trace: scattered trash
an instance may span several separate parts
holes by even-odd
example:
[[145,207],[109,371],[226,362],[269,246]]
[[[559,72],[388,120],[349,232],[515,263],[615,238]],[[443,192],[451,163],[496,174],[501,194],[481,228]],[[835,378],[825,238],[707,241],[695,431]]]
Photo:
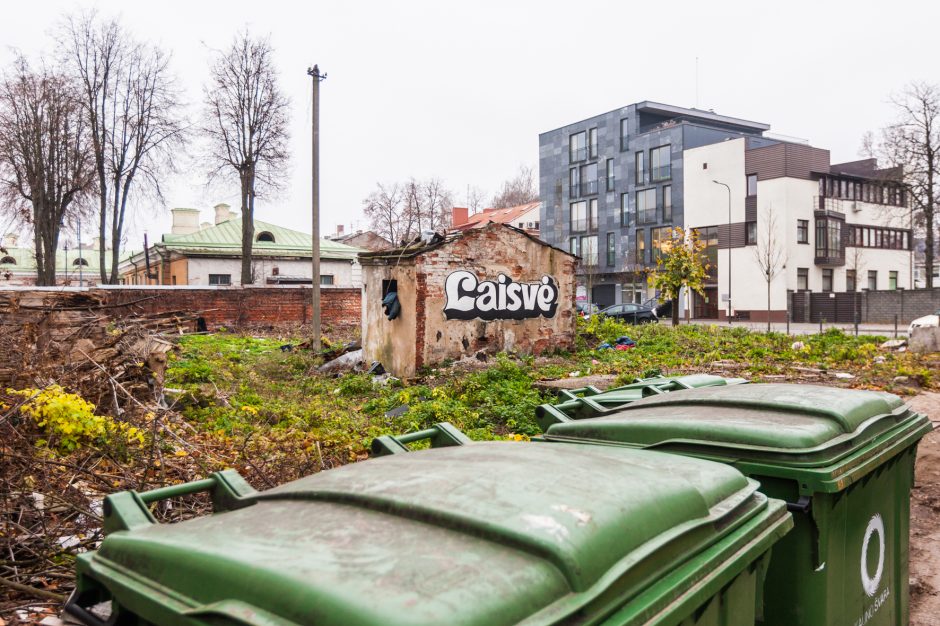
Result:
[[388,411],[383,415],[387,418],[391,418],[398,417],[407,413],[410,407],[406,404],[404,404]]
[[904,339],[893,339],[884,342],[880,346],[881,349],[899,349],[907,345],[907,341]]
[[370,367],[366,373],[373,375],[379,375],[384,374],[387,372],[379,361],[373,361]]
[[849,373],[845,372],[832,372],[831,376],[838,379],[842,379],[847,380],[856,378],[855,376]]
[[592,359],[592,365],[597,365],[601,362],[596,359]]
[[386,386],[393,383],[401,380],[395,377],[388,373],[384,373],[374,377],[372,381],[374,387],[379,386]]
[[886,362],[886,358],[883,356],[875,356],[873,360],[874,363],[882,363]]
[[613,347],[610,343],[606,342],[604,342],[597,346],[596,350],[608,350],[613,348]]
[[893,382],[895,383],[904,384],[909,382],[910,380],[909,376],[905,376],[901,375],[903,376],[897,376],[893,378]]
[[806,345],[803,341],[796,341],[791,344],[791,350],[801,350],[805,349]]
[[348,352],[324,364],[318,368],[319,372],[324,373],[351,370],[358,366],[362,361],[362,349]]
[[572,371],[574,372],[570,372],[568,376],[572,378],[577,377],[581,375],[581,372],[579,371]]
[[294,348],[293,344],[285,344],[280,346],[280,350],[283,352],[292,352]]

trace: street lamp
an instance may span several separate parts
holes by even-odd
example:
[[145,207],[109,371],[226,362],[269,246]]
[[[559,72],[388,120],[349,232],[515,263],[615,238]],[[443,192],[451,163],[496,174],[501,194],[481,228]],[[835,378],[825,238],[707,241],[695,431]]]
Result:
[[728,239],[727,243],[728,247],[728,322],[730,326],[732,322],[732,310],[733,312],[731,294],[732,290],[731,275],[731,191],[729,185],[713,179],[713,183],[720,185],[725,187],[728,193]]

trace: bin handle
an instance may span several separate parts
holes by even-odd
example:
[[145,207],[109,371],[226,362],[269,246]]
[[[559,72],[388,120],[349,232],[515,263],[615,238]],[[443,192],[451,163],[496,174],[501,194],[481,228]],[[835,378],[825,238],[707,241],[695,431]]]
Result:
[[423,440],[430,440],[432,448],[455,446],[471,443],[470,439],[458,429],[448,422],[434,424],[431,428],[397,436],[386,435],[375,438],[371,443],[370,448],[373,456],[377,457],[407,452],[411,451],[405,444]]
[[257,493],[236,470],[226,470],[213,473],[209,478],[181,484],[163,487],[143,492],[131,490],[115,493],[106,497],[103,504],[104,521],[103,528],[106,535],[121,530],[132,530],[158,523],[149,510],[149,505],[164,500],[202,492],[212,492],[213,513],[245,507],[255,503],[254,495]]
[[791,512],[797,512],[805,514],[810,512],[812,500],[810,496],[803,495],[795,502],[786,502],[786,509]]

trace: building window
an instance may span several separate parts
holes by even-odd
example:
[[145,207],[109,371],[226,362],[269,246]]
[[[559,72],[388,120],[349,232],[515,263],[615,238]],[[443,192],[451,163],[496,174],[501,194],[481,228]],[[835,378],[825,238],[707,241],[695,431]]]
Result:
[[806,291],[809,289],[808,284],[808,268],[797,268],[797,291]]
[[581,166],[580,176],[581,184],[581,196],[589,195],[598,193],[597,167],[597,163],[593,163]]
[[645,184],[646,178],[646,169],[645,152],[640,151],[635,154],[635,184],[640,185]]
[[832,259],[844,257],[844,251],[841,238],[842,220],[826,217],[826,218],[816,218],[816,236],[815,249],[817,258]]
[[231,285],[231,274],[209,274],[209,285]]
[[621,196],[620,210],[621,216],[621,226],[625,227],[628,226],[630,221],[629,216],[629,193],[622,193]]
[[267,231],[263,231],[256,236],[256,242],[264,242],[275,243],[275,237],[271,232]]
[[598,202],[597,198],[593,198],[589,200],[589,219],[588,230],[596,230],[598,226]]
[[751,174],[746,176],[746,186],[747,196],[751,197],[757,195],[757,174]]
[[620,120],[620,150],[625,152],[628,148],[628,118],[624,118]]
[[651,236],[652,240],[651,244],[652,254],[652,261],[654,262],[662,256],[668,250],[671,240],[669,232],[671,229],[668,227],[651,228]]
[[888,290],[896,290],[897,286],[898,272],[896,271],[889,271],[889,279]]
[[877,289],[877,271],[873,270],[868,270],[868,289],[873,291]]
[[570,253],[576,256],[580,256],[580,237],[570,237],[570,245],[569,249]]
[[802,244],[808,244],[808,220],[797,220],[797,243]]
[[334,285],[334,276],[327,274],[320,274],[320,285]]
[[607,233],[607,266],[614,266],[616,259],[616,238],[615,233]]
[[656,189],[652,188],[636,192],[636,207],[638,223],[654,223],[656,220]]
[[569,198],[577,198],[581,196],[580,184],[581,179],[579,168],[571,168],[569,171]]
[[596,266],[598,262],[597,236],[587,236],[585,237],[581,237],[581,244],[582,258],[584,265],[591,266]]
[[598,130],[596,127],[589,129],[588,141],[589,149],[589,158],[597,158],[598,154]]
[[833,292],[833,269],[829,268],[824,268],[822,271],[822,292]]
[[16,259],[11,256],[5,256],[1,258],[0,259],[0,264],[6,264],[15,265],[16,263]]
[[614,163],[614,159],[607,159],[606,164],[606,191],[613,191],[615,184]]
[[668,145],[659,147],[650,150],[651,174],[651,181],[657,181],[668,180],[671,176],[671,147]]
[[89,264],[87,260],[81,257],[75,259],[72,263],[75,266],[82,266],[87,267]]
[[637,265],[643,265],[645,262],[645,254],[646,246],[645,229],[638,229],[636,232],[636,256],[635,260]]
[[573,232],[582,232],[587,230],[587,203],[584,201],[570,203],[570,230]]
[[757,245],[757,221],[750,221],[745,224],[745,245]]
[[905,250],[910,250],[909,231],[905,230],[881,227],[854,225],[850,225],[849,244],[858,247],[866,247],[886,249]]
[[669,222],[673,220],[672,211],[672,200],[671,185],[667,185],[663,187],[663,214],[662,218],[664,222]]
[[856,277],[857,275],[856,270],[846,270],[846,292],[855,292],[857,288],[856,281]]
[[569,158],[570,162],[576,162],[586,160],[587,156],[586,141],[586,134],[583,130],[581,133],[572,134],[569,138]]

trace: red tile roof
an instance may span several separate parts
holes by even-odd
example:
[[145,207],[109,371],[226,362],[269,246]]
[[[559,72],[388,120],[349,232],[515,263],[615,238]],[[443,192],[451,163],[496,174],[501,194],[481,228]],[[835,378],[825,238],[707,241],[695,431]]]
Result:
[[470,216],[466,223],[453,227],[453,230],[467,230],[473,228],[481,228],[489,223],[494,223],[515,225],[518,218],[533,209],[538,207],[540,203],[539,201],[529,203],[512,207],[500,208],[488,208],[479,213]]

